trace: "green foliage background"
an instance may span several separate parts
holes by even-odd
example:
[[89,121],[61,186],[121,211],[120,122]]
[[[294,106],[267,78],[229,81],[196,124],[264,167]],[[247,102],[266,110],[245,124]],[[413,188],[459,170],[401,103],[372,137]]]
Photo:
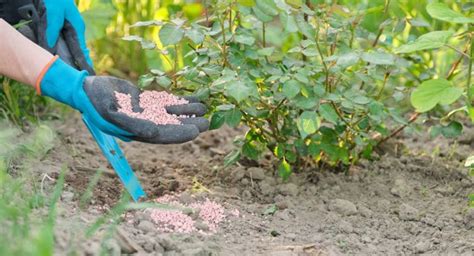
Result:
[[[469,17],[473,11],[470,2],[444,1],[445,5],[438,6],[432,1],[351,1],[215,0],[211,1],[139,1],[132,5],[130,1],[114,1],[118,13],[107,29],[107,36],[92,43],[97,52],[98,63],[111,63],[100,67],[107,72],[132,76],[143,74],[137,82],[140,87],[150,89],[159,88],[184,93],[189,91],[197,93],[212,109],[211,128],[218,128],[224,124],[236,126],[242,123],[250,128],[245,137],[236,140],[237,150],[227,157],[226,165],[239,160],[242,156],[256,160],[265,150],[270,150],[279,161],[280,174],[285,177],[291,173],[293,167],[320,164],[342,167],[350,165],[362,157],[369,158],[374,148],[417,119],[424,112],[432,110],[431,119],[444,119],[432,129],[433,136],[440,134],[451,137],[461,134],[462,124],[453,118],[466,107],[466,103],[458,103],[458,111],[446,116],[450,109],[447,105],[466,98],[469,57],[468,53],[472,36]],[[112,41],[116,46],[111,53],[100,48]],[[455,15],[467,15],[458,21]],[[122,49],[118,55],[116,49]]]

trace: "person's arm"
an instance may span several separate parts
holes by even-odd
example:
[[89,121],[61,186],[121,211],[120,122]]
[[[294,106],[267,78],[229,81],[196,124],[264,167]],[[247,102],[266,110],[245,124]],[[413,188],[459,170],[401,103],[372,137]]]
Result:
[[2,36],[0,40],[0,74],[21,82],[34,86],[39,95],[47,96],[72,107],[80,112],[90,120],[92,124],[104,132],[125,140],[133,140],[157,144],[183,143],[192,140],[208,129],[209,123],[203,116],[206,112],[206,107],[193,99],[188,103],[167,108],[168,113],[188,116],[181,119],[182,125],[158,125],[147,120],[131,117],[119,112],[119,106],[114,93],[118,92],[130,95],[138,107],[141,91],[128,81],[112,77],[96,76],[89,76],[86,71],[80,71],[70,66],[56,56],[52,55],[25,37],[4,21],[0,19],[0,32]]
[[41,73],[54,57],[54,56],[22,35],[4,20],[0,18],[0,34],[2,38],[0,40],[0,75],[2,75],[29,85],[34,86],[37,82],[37,80]]

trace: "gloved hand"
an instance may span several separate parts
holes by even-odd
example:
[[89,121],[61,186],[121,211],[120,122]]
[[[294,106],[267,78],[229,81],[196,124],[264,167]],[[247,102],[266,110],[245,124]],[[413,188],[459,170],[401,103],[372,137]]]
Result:
[[181,118],[182,125],[157,125],[150,121],[130,117],[118,111],[118,105],[114,92],[126,93],[132,96],[132,105],[137,112],[141,111],[138,105],[140,90],[128,81],[112,77],[100,76],[88,76],[87,71],[78,71],[56,57],[51,63],[50,67],[45,68],[44,76],[38,78],[36,87],[39,93],[57,100],[70,106],[82,113],[97,127],[104,132],[126,141],[133,140],[157,144],[183,143],[194,139],[202,132],[208,129],[208,120],[202,117],[206,112],[206,107],[192,99],[188,99],[189,104],[168,107],[167,112],[171,114],[191,116],[195,115],[197,117]]
[[28,26],[34,31],[34,36],[24,29],[20,31],[30,39],[53,54],[57,54],[61,55],[58,43],[61,37],[65,39],[68,50],[71,54],[72,59],[62,59],[81,70],[85,70],[91,75],[95,74],[89,52],[85,39],[85,24],[73,0],[33,0],[36,11],[37,17],[33,17],[33,22]]

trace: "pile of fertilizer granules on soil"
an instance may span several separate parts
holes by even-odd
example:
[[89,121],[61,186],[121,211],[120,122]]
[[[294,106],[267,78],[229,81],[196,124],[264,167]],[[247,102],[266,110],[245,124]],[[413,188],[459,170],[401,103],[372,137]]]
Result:
[[235,209],[233,210],[226,210],[222,205],[207,198],[197,199],[189,195],[187,200],[183,200],[181,195],[166,195],[153,200],[157,203],[170,206],[168,209],[160,208],[146,209],[144,212],[154,224],[158,232],[171,233],[179,233],[188,234],[194,232],[198,232],[202,234],[212,234],[218,231],[219,226],[228,216],[239,217],[239,211]]
[[133,111],[131,95],[117,92],[115,94],[119,107],[117,112],[123,113],[131,117],[148,120],[158,125],[181,125],[179,118],[184,118],[188,116],[179,116],[170,114],[166,111],[166,107],[186,104],[190,103],[186,100],[165,92],[151,91],[145,91],[140,94],[139,105],[143,110],[142,112],[135,112]]

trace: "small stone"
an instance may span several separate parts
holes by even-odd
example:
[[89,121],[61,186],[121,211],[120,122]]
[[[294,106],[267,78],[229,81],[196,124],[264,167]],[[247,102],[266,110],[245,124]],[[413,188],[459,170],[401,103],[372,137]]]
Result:
[[354,230],[352,224],[346,221],[343,220],[338,223],[338,225],[340,230],[346,233],[353,233]]
[[399,217],[401,220],[410,221],[418,220],[420,219],[419,212],[417,209],[407,204],[404,203],[400,205],[399,210]]
[[279,201],[275,203],[275,204],[279,210],[283,210],[288,208],[288,202],[285,200],[281,200],[283,201]]
[[285,184],[284,184],[279,187],[279,191],[282,195],[286,195],[297,196],[299,191],[298,190],[298,186],[292,183],[287,183]]
[[334,199],[329,202],[328,209],[330,211],[334,211],[342,215],[347,216],[356,214],[358,212],[356,207],[352,202],[342,199]]
[[293,233],[289,233],[285,235],[286,238],[292,241],[295,241],[297,237],[297,235]]
[[247,199],[247,200],[252,198],[252,193],[248,190],[244,190],[242,193],[242,197],[245,199]]
[[405,180],[401,178],[397,178],[399,179],[395,179],[394,184],[390,191],[392,195],[399,197],[403,197],[408,195],[409,193],[409,188]]
[[190,193],[186,191],[186,192],[181,193],[179,197],[179,201],[183,204],[188,204],[192,203],[193,199]]
[[266,182],[266,180],[264,180],[260,182],[259,185],[261,193],[266,196],[272,196],[275,192],[275,186],[273,186]]
[[474,208],[470,207],[465,214],[464,218],[464,222],[466,225],[467,229],[474,229]]
[[293,218],[289,210],[288,209],[284,209],[286,210],[278,211],[274,214],[274,217],[280,219],[284,221],[289,221],[293,219]]
[[151,222],[147,220],[141,220],[137,227],[138,229],[142,230],[145,234],[150,233],[156,231],[156,229],[155,225]]
[[417,243],[414,247],[416,253],[423,253],[427,252],[430,248],[431,246],[430,242],[426,241],[421,241]]
[[191,248],[193,249],[189,249],[183,250],[181,255],[186,256],[205,256],[209,255],[209,251],[208,253],[204,248]]
[[[156,243],[152,237],[146,237],[148,238],[144,241],[143,246],[142,246],[145,251],[149,253],[154,252],[155,248],[155,245]],[[158,245],[161,247],[159,244]]]
[[74,197],[74,193],[69,191],[64,191],[61,196],[62,201],[65,202],[72,202]]
[[368,208],[364,206],[359,206],[358,209],[360,213],[362,216],[367,218],[372,216],[373,214],[372,210],[371,210]]
[[244,178],[241,180],[241,184],[245,186],[249,185],[250,183],[250,181],[246,178]]
[[261,168],[257,167],[252,167],[247,170],[247,176],[252,179],[255,180],[261,180],[265,179],[265,170]]
[[444,196],[448,196],[453,194],[455,192],[453,187],[452,187],[448,185],[444,186],[440,186],[435,189],[435,193],[436,192]]
[[118,256],[122,255],[121,254],[121,248],[118,242],[114,239],[110,239],[106,240],[104,245],[106,250],[107,250],[107,255]]
[[232,177],[232,182],[234,183],[240,181],[243,177],[244,179],[245,174],[245,170],[242,168],[237,168],[234,170],[233,171],[231,175]]
[[174,243],[171,238],[170,238],[165,234],[161,234],[155,237],[156,242],[162,246],[166,251],[172,251],[177,249],[177,247]]
[[205,231],[205,232],[209,231],[209,226],[202,222],[203,221],[199,221],[195,223],[195,227],[199,230]]
[[154,255],[160,255],[164,254],[165,250],[160,244],[156,243],[154,245],[154,252],[153,250]]
[[196,209],[191,209],[192,213],[189,215],[193,220],[197,220],[199,217],[199,216],[201,209],[199,208],[194,208]]

